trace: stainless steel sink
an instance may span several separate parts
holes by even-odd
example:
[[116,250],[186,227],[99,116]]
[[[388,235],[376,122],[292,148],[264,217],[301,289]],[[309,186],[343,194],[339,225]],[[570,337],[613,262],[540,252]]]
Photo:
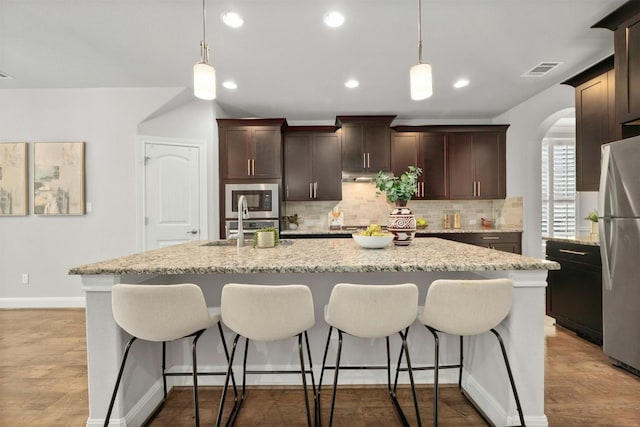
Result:
[[[226,240],[222,240],[212,241],[204,244],[201,246],[217,246],[222,247],[237,246],[237,240],[233,239],[228,239]],[[290,245],[294,243],[294,239],[279,239],[279,245],[286,246]],[[253,239],[244,239],[244,245],[249,247],[253,247]]]

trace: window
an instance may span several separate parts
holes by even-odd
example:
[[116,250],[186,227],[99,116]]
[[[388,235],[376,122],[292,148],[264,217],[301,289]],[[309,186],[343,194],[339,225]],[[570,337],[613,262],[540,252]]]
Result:
[[[543,139],[542,146],[542,221],[541,228],[543,237],[560,237],[576,235],[576,201],[575,180],[576,172],[575,149],[575,137],[571,136],[567,137],[551,136]],[[548,135],[557,135],[557,133],[550,131]]]

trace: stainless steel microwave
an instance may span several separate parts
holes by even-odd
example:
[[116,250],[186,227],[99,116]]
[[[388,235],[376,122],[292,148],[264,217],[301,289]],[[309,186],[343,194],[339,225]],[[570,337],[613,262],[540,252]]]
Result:
[[247,183],[245,184],[225,184],[225,219],[237,219],[238,215],[238,198],[242,195],[244,195],[248,205],[250,219],[261,218],[279,219],[279,193],[278,184],[269,184]]

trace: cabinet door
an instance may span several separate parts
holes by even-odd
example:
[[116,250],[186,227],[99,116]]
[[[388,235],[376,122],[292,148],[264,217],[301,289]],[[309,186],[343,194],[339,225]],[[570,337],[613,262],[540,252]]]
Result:
[[616,114],[618,123],[624,123],[640,119],[640,15],[636,15],[619,26],[615,33],[616,104]]
[[366,156],[366,169],[373,172],[380,171],[386,171],[390,170],[390,130],[388,125],[367,125],[364,129],[364,149]]
[[342,129],[343,144],[342,149],[342,161],[344,170],[357,172],[366,170],[366,161],[363,144],[364,138],[364,129],[362,125],[348,124],[343,124]]
[[[415,132],[394,132],[392,137],[391,154],[391,170],[395,176],[399,176],[406,171],[409,166],[416,166],[424,169],[421,163],[418,159],[419,151],[419,133]],[[422,177],[420,177],[418,181],[422,181]]]
[[242,128],[229,128],[224,130],[225,137],[223,142],[226,153],[226,178],[230,179],[249,178],[251,174],[250,153],[250,148],[252,137],[252,129],[247,126]]
[[341,147],[339,135],[333,134],[331,135],[316,135],[313,139],[313,181],[315,185],[314,192],[314,200],[342,200],[341,165]]
[[421,160],[420,165],[422,169],[422,174],[419,180],[423,185],[420,190],[422,198],[432,200],[440,200],[449,198],[448,184],[447,179],[446,138],[444,134],[421,133],[420,138],[420,156]]
[[308,135],[288,135],[285,139],[285,200],[296,201],[311,200],[311,195],[310,185],[312,185],[312,150],[311,137]]
[[449,194],[451,199],[473,199],[475,196],[475,177],[473,169],[473,137],[471,134],[459,133],[450,134],[448,148],[449,180]]
[[505,164],[505,135],[502,133],[478,133],[473,135],[473,167],[476,183],[476,198],[487,199],[498,199],[506,197],[506,188],[505,181],[506,177]]
[[281,178],[281,132],[280,128],[266,127],[253,127],[253,153],[252,178],[271,178],[276,179]]

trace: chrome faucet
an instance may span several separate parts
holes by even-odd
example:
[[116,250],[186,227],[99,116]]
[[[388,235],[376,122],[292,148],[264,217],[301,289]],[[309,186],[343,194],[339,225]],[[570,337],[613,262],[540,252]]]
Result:
[[243,222],[245,219],[249,219],[249,211],[247,202],[245,196],[241,195],[238,199],[238,224],[237,247],[241,247],[244,246],[244,237]]

